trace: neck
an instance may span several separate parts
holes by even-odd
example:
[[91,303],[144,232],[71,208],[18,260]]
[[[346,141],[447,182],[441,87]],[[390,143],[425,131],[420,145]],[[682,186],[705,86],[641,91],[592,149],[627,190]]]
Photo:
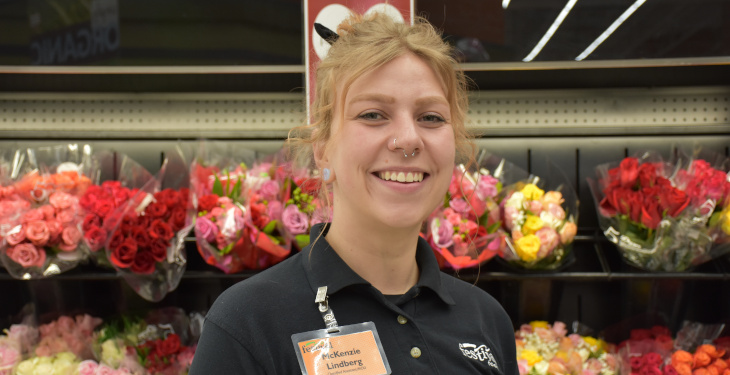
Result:
[[360,276],[385,295],[396,295],[403,294],[416,284],[419,276],[419,272],[416,260],[416,250],[419,232],[419,227],[409,228],[394,228],[377,224],[365,223],[361,220],[351,220],[352,217],[343,212],[336,212],[332,223],[326,236],[327,241],[342,259]]

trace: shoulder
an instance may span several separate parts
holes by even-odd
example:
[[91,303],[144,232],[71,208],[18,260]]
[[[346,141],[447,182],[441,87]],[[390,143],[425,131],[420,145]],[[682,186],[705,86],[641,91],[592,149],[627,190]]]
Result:
[[238,330],[245,327],[245,322],[255,323],[255,321],[264,317],[271,318],[278,312],[283,313],[287,310],[286,306],[296,305],[313,293],[308,282],[299,258],[300,254],[296,255],[280,263],[247,279],[237,283],[227,289],[216,299],[206,317],[222,328],[228,330]]

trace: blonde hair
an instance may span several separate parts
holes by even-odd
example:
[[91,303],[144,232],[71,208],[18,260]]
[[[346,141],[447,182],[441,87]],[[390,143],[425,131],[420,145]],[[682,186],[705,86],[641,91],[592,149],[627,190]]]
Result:
[[[466,78],[452,55],[452,47],[443,41],[438,31],[426,20],[420,17],[416,18],[414,25],[403,24],[395,21],[385,14],[375,13],[365,16],[354,13],[337,28],[339,38],[331,45],[327,57],[318,65],[314,100],[310,109],[312,122],[308,125],[291,129],[287,142],[296,161],[311,160],[313,145],[317,145],[320,153],[324,154],[331,141],[332,129],[336,105],[343,109],[345,95],[354,81],[363,75],[407,53],[411,53],[419,57],[432,68],[441,81],[451,112],[451,124],[454,132],[457,161],[473,163],[476,148],[466,127],[466,113],[468,108],[467,85]],[[329,205],[329,193],[325,183],[320,190],[320,198]],[[339,82],[343,82],[341,96],[336,98]]]

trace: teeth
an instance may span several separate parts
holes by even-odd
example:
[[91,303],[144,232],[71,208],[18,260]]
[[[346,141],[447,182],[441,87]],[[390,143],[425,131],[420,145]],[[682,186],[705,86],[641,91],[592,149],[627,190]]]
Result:
[[423,181],[423,172],[408,172],[408,173],[392,171],[379,172],[379,177],[384,180],[389,181],[395,181],[403,183],[419,182]]

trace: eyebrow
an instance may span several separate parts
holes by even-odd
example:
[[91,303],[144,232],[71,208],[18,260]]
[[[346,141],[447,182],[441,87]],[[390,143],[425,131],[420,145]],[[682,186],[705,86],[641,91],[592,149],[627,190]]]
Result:
[[381,102],[391,104],[395,102],[395,98],[393,97],[381,94],[361,94],[356,96],[348,102],[351,104],[358,102],[365,101],[370,101]]
[[[397,100],[393,97],[381,94],[360,94],[353,98],[349,103],[350,104],[363,101],[371,101],[380,102],[388,104],[393,104]],[[448,101],[444,97],[440,96],[427,96],[429,97],[418,98],[416,101],[416,105],[421,106],[433,104],[438,104],[449,105]]]

